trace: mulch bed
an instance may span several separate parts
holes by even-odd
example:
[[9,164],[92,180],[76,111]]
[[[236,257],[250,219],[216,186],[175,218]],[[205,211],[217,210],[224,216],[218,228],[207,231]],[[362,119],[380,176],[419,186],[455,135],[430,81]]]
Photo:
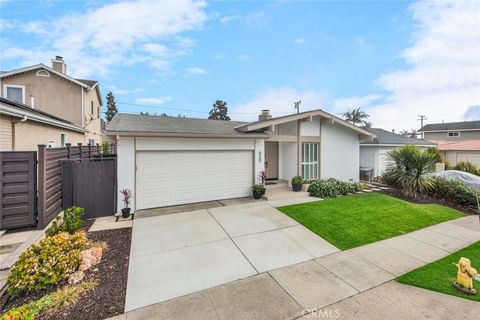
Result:
[[[68,320],[72,319],[93,320],[104,319],[124,313],[124,309],[126,294],[131,238],[131,228],[122,228],[120,229],[106,230],[87,233],[89,239],[93,241],[99,241],[106,242],[108,247],[104,252],[100,263],[95,266],[98,270],[94,272],[91,270],[86,273],[85,280],[94,279],[98,280],[98,285],[92,290],[82,297],[73,305],[53,313],[49,313],[38,316],[36,319],[57,319]],[[10,300],[5,307],[3,311],[8,310],[14,307],[37,300],[46,294],[58,288],[51,288],[50,290],[21,296]],[[94,223],[87,220],[83,229],[87,229]]]
[[407,195],[401,190],[392,188],[384,190],[376,191],[382,193],[402,199],[410,202],[422,204],[437,204],[449,207],[455,209],[464,213],[468,215],[478,215],[479,213],[475,210],[469,207],[468,207],[453,203],[444,199],[432,197],[427,195],[419,194],[415,197]]

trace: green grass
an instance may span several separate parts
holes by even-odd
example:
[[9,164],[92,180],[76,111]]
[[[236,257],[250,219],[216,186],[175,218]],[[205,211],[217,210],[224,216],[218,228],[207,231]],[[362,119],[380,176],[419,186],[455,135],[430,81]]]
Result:
[[342,250],[348,249],[411,232],[418,229],[463,216],[461,212],[444,206],[432,204],[415,204],[386,195],[377,193],[368,193],[334,198],[321,201],[281,207],[279,210],[291,217],[315,233]]
[[480,241],[468,247],[456,252],[451,255],[412,271],[396,279],[398,282],[438,292],[460,297],[471,300],[480,302],[480,282],[474,280],[474,285],[477,290],[477,295],[473,296],[463,293],[452,287],[452,283],[456,280],[457,268],[453,263],[457,263],[461,257],[465,257],[471,260],[472,266],[478,270],[480,269]]

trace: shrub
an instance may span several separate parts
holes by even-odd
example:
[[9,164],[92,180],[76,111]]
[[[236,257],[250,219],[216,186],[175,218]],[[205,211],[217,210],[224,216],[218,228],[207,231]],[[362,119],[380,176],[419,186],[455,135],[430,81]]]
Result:
[[67,232],[71,234],[75,233],[78,230],[83,227],[83,222],[81,217],[84,213],[84,209],[79,207],[73,206],[74,207],[67,208],[64,212],[63,219],[58,215],[52,223],[52,226],[47,229],[45,233],[49,236],[52,236],[61,232]]
[[302,178],[299,176],[294,176],[291,181],[291,184],[294,185],[301,185],[302,183]]
[[328,179],[321,179],[313,181],[310,185],[308,189],[309,195],[322,198],[333,198],[339,195],[346,195],[362,190],[362,187],[360,183],[350,182],[345,182],[335,179],[332,178]]
[[427,174],[434,172],[437,161],[437,155],[427,150],[421,150],[417,147],[412,145],[407,145],[403,147],[389,151],[388,156],[393,162],[383,174],[382,177],[386,184],[396,188],[401,188],[407,194],[413,194],[414,196],[418,193],[424,193],[433,187],[433,183],[432,178]]
[[103,155],[109,155],[110,153],[110,146],[108,142],[104,142],[102,143]]
[[455,165],[454,169],[457,170],[471,173],[476,175],[480,175],[480,168],[478,168],[473,164],[467,161],[465,162],[459,162]]
[[266,189],[264,185],[262,184],[256,184],[252,186],[252,192],[257,193],[263,193]]
[[443,178],[437,177],[433,179],[434,183],[434,186],[427,194],[434,197],[444,199],[453,203],[478,209],[478,202],[479,191],[472,188],[459,181],[449,180]]
[[25,305],[15,308],[14,308],[3,314],[0,320],[33,320],[35,317],[35,315],[31,308],[27,305]]
[[27,292],[45,289],[53,285],[57,284],[78,268],[80,261],[80,252],[90,247],[85,232],[81,231],[72,235],[65,232],[43,239],[39,244],[35,244],[21,254],[17,262],[12,268],[7,281],[9,294],[15,296],[23,292]]

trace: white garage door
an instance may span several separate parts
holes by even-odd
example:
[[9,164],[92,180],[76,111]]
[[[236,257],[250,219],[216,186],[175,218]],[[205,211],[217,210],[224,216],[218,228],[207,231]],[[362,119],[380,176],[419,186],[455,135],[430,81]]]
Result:
[[137,152],[137,162],[136,193],[137,209],[142,209],[190,203],[247,196],[251,195],[251,186],[253,182],[253,151],[247,151],[156,151],[154,152]]
[[480,152],[476,153],[472,152],[458,152],[457,157],[457,162],[467,161],[477,166],[480,166]]

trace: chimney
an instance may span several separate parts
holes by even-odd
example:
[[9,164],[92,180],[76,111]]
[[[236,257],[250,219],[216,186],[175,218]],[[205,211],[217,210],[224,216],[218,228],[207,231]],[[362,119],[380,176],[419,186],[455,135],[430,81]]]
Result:
[[66,74],[66,71],[67,67],[63,59],[64,58],[60,56],[56,56],[55,58],[51,60],[52,62],[52,68],[55,70],[64,74]]
[[261,121],[263,121],[268,120],[272,118],[272,115],[270,114],[270,110],[266,109],[262,110],[261,109],[261,113],[258,117],[258,120]]

